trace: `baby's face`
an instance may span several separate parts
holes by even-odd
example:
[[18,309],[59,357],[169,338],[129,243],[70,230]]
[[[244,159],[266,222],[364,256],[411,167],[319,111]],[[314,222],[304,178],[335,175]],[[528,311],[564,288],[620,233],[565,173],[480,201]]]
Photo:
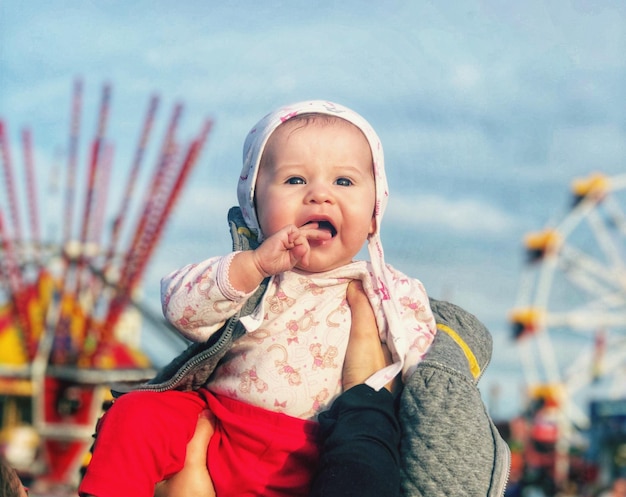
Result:
[[350,123],[339,119],[330,121],[320,118],[308,123],[291,120],[279,126],[270,137],[266,146],[255,186],[257,215],[262,232],[266,238],[291,223],[299,228],[310,222],[318,222],[321,230],[328,230],[333,237],[323,241],[311,241],[311,258],[306,270],[312,272],[327,271],[351,262],[374,229],[375,187],[370,147],[365,137],[359,129]]

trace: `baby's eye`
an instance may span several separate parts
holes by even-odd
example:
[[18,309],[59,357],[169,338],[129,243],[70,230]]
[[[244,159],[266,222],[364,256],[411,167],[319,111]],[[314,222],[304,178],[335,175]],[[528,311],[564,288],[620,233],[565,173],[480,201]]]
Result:
[[293,178],[289,178],[286,182],[288,184],[298,185],[305,184],[305,180],[303,178],[299,177],[291,177]]
[[340,186],[351,186],[353,183],[350,179],[346,178],[339,178],[336,180],[336,184]]

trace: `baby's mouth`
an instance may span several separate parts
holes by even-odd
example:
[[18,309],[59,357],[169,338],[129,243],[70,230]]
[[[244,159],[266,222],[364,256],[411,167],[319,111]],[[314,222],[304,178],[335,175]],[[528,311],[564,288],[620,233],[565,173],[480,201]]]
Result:
[[335,237],[337,233],[336,229],[331,222],[325,220],[321,220],[317,221],[313,220],[306,223],[306,224],[317,223],[318,225],[318,229],[328,231],[331,235],[331,237]]

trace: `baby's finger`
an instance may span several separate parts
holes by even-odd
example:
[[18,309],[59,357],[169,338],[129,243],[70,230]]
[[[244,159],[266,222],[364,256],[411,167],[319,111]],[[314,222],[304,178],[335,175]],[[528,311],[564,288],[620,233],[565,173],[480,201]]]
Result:
[[320,228],[319,223],[313,222],[315,223],[309,223],[300,228],[301,233],[309,240],[326,240],[331,239],[333,235],[329,230]]

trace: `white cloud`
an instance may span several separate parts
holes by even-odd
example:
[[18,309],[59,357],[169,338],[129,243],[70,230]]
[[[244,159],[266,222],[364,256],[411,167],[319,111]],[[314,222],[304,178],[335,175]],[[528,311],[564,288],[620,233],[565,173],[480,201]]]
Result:
[[453,85],[463,91],[468,91],[472,89],[482,81],[482,75],[480,69],[475,65],[467,63],[454,67],[452,81]]
[[514,217],[486,202],[476,198],[448,198],[431,194],[419,194],[414,197],[406,196],[395,196],[389,205],[385,215],[385,222],[400,223],[407,227],[418,227],[424,230],[434,230],[438,232],[452,232],[460,236],[476,238],[485,237],[496,238],[508,236],[519,226]]

